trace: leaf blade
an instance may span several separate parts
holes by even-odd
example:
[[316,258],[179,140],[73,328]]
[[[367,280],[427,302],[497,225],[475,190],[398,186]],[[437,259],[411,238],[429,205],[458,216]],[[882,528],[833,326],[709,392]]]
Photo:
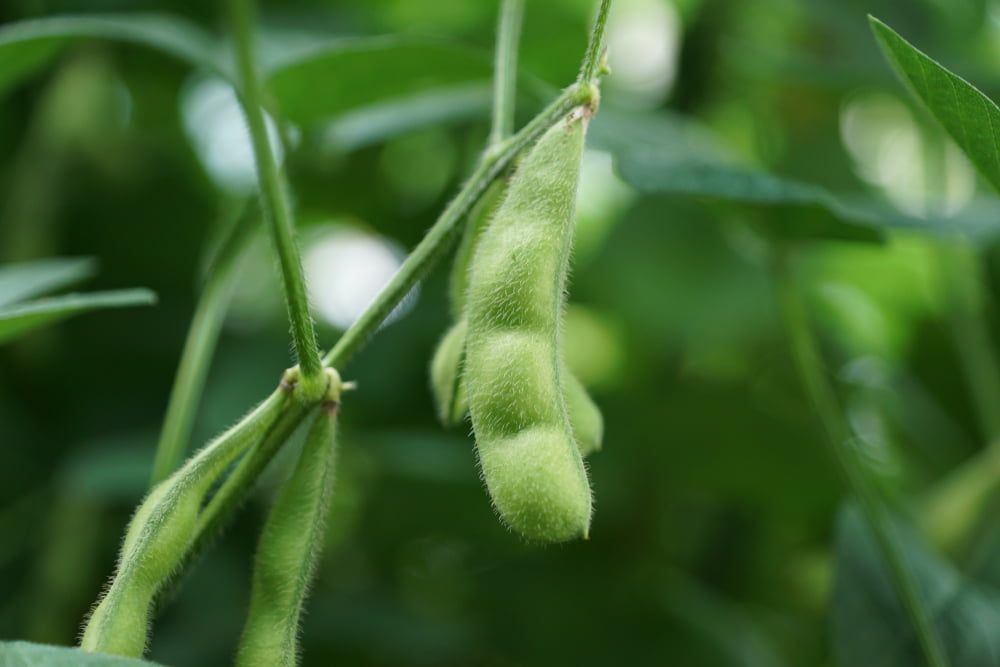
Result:
[[100,309],[128,307],[142,305],[153,305],[156,301],[155,293],[142,288],[129,289],[83,294],[71,294],[0,308],[0,344],[5,343],[34,329],[64,319],[73,315]]
[[269,70],[267,87],[277,102],[282,117],[291,122],[302,125],[310,125],[351,110],[413,95],[435,88],[488,82],[491,74],[491,61],[485,53],[449,41],[406,37],[383,37],[342,38],[274,64]]
[[0,308],[13,304],[24,299],[34,297],[93,276],[96,269],[96,262],[90,258],[53,258],[0,266]]
[[79,649],[41,644],[22,641],[0,641],[0,663],[6,667],[35,667],[42,664],[48,667],[156,667],[157,663],[142,660],[102,654],[86,652]]
[[871,28],[886,58],[909,89],[942,125],[988,182],[1000,192],[1000,109],[992,100],[963,78],[955,74],[911,44],[886,24],[873,16],[868,16]]
[[225,76],[229,69],[215,46],[212,36],[195,24],[177,17],[161,14],[111,14],[95,16],[57,16],[21,21],[0,27],[0,95],[43,66],[57,54],[67,42],[77,39],[98,38],[146,46],[169,55],[197,68],[205,68]]

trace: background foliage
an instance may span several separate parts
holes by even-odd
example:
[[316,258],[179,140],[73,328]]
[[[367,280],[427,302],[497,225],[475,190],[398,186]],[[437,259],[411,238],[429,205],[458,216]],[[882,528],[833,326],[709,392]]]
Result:
[[[360,383],[342,411],[342,456],[328,544],[304,626],[305,664],[410,665],[620,664],[769,665],[858,664],[831,643],[835,529],[842,491],[792,366],[766,262],[769,241],[804,242],[799,273],[831,373],[871,468],[890,494],[920,494],[995,436],[977,411],[948,327],[954,287],[930,231],[967,231],[982,254],[987,297],[996,291],[996,208],[962,157],[892,76],[864,19],[872,12],[997,99],[1000,6],[984,0],[755,0],[616,0],[610,77],[585,166],[567,343],[570,362],[606,414],[605,449],[590,460],[598,508],[590,541],[543,549],[523,544],[496,523],[479,481],[469,437],[437,426],[427,387],[427,359],[448,321],[445,270],[437,270],[343,375]],[[99,258],[99,272],[85,284],[92,291],[141,285],[158,293],[157,306],[80,316],[0,348],[0,637],[70,645],[89,604],[110,572],[122,528],[145,489],[157,433],[205,262],[223,225],[234,217],[249,181],[223,88],[203,69],[135,45],[86,38],[20,51],[0,64],[0,256],[3,263],[57,256]],[[486,134],[495,4],[398,0],[264,3],[265,47],[282,116],[294,122],[286,165],[293,185],[322,343],[328,346],[384,274],[419,239],[468,170]],[[232,653],[246,606],[252,550],[269,493],[283,471],[276,465],[264,490],[189,576],[154,634],[151,657],[168,664],[223,664]],[[262,238],[247,256],[198,417],[194,441],[204,441],[271,389],[289,360],[287,331],[273,264]],[[593,3],[563,0],[528,4],[522,40],[521,119],[527,119],[552,90],[573,80]],[[0,7],[2,22],[74,12],[169,11],[210,31],[202,49],[211,55],[223,37],[214,3],[13,0]],[[955,565],[981,583],[1000,583],[995,535],[986,529]],[[332,35],[345,39],[327,58],[291,65]]]

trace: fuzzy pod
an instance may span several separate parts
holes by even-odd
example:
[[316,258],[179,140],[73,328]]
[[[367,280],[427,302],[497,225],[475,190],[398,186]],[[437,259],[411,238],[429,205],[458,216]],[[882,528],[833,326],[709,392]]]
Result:
[[339,376],[334,376],[327,396],[311,426],[293,473],[281,488],[266,521],[260,537],[254,568],[250,604],[235,663],[239,667],[291,667],[298,663],[298,637],[299,621],[326,532],[326,518],[334,482],[336,419],[340,389]]
[[454,323],[441,339],[432,357],[430,371],[432,395],[439,419],[444,426],[451,427],[462,422],[468,410],[464,387],[461,377],[461,366],[464,354],[466,322],[464,316],[469,267],[479,238],[499,204],[506,187],[506,180],[500,177],[490,185],[470,212],[452,266],[449,287],[449,297]]
[[555,542],[588,536],[593,503],[587,472],[573,436],[564,395],[565,380],[560,347],[560,326],[574,227],[574,208],[586,127],[591,111],[581,106],[547,131],[529,151],[512,177],[504,200],[478,242],[470,271],[466,309],[468,328],[464,374],[482,475],[499,516],[509,526],[531,540]]
[[604,424],[602,413],[579,379],[565,367],[561,376],[563,380],[563,394],[575,441],[582,456],[586,457],[595,452],[600,451],[602,447]]
[[457,323],[464,317],[469,269],[480,237],[494,215],[502,200],[507,187],[507,179],[502,177],[491,183],[471,211],[460,242],[455,254],[450,276],[449,294],[453,317]]
[[462,316],[446,333],[439,343],[432,358],[430,371],[432,392],[439,420],[446,427],[457,425],[463,420],[468,409],[468,405],[461,368],[464,361],[467,320]]
[[80,644],[83,650],[130,657],[141,657],[146,647],[151,606],[158,591],[182,563],[194,536],[199,511],[206,494],[228,465],[257,442],[276,421],[287,395],[280,388],[250,413],[246,418],[201,449],[178,470],[151,490],[131,519],[121,549],[115,575],[87,620]]
[[[444,426],[451,427],[461,423],[468,412],[468,397],[462,372],[464,363],[467,321],[464,317],[450,328],[439,344],[432,360],[431,371],[432,387],[439,419]],[[568,415],[575,441],[582,456],[586,457],[601,449],[603,436],[603,417],[600,410],[578,378],[564,366],[562,370],[563,390]]]

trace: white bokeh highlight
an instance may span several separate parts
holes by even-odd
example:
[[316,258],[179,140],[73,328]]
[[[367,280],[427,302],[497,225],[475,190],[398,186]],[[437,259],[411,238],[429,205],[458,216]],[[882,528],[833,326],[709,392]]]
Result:
[[609,66],[614,75],[607,80],[616,102],[632,106],[647,107],[656,106],[667,97],[676,79],[682,34],[681,19],[673,4],[659,0],[620,0],[613,5],[608,22],[607,42],[610,59]]
[[[383,237],[353,227],[338,226],[330,228],[315,238],[305,252],[304,264],[311,303],[316,313],[329,324],[339,329],[346,329],[353,323],[398,270],[404,257],[402,249]],[[415,292],[411,292],[386,321],[397,319],[412,305]]]
[[[253,150],[248,129],[234,90],[231,85],[217,78],[198,77],[185,86],[181,99],[181,108],[185,129],[199,158],[210,177],[221,189],[238,194],[245,194],[255,190],[257,179]],[[269,116],[265,116],[269,139],[275,158],[279,164],[283,161],[283,151],[276,125]]]

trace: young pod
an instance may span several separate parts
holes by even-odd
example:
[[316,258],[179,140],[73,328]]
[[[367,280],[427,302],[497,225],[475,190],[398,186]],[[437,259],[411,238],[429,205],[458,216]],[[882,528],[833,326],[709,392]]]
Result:
[[432,391],[439,419],[444,426],[450,427],[460,423],[464,418],[468,408],[461,368],[464,360],[467,322],[463,316],[449,329],[439,343],[432,358],[430,375]]
[[470,212],[452,266],[449,287],[450,302],[454,324],[443,336],[432,357],[430,371],[432,395],[439,419],[445,427],[455,426],[463,420],[467,411],[467,405],[461,380],[461,365],[464,357],[465,329],[464,313],[469,266],[479,237],[487,225],[502,197],[506,184],[505,179],[501,178],[492,183]]
[[335,371],[327,370],[331,377],[330,390],[311,426],[293,473],[281,488],[262,530],[254,568],[249,611],[240,642],[236,662],[237,667],[290,667],[298,663],[298,627],[309,584],[319,557],[325,532],[326,518],[334,481],[336,415],[341,384]]
[[[446,426],[451,427],[461,423],[468,411],[468,398],[462,371],[464,363],[467,321],[464,317],[450,328],[440,343],[432,360],[431,377],[440,421]],[[583,384],[563,365],[562,374],[564,382],[563,390],[568,416],[575,441],[582,456],[586,457],[601,449],[603,434],[603,418],[599,408],[592,399]]]
[[586,457],[595,452],[600,450],[602,446],[604,423],[601,411],[578,378],[564,367],[562,372],[563,384],[563,391],[568,415],[575,441],[582,456]]
[[470,270],[466,309],[468,328],[464,374],[482,474],[497,511],[505,523],[532,540],[560,541],[588,535],[592,506],[591,493],[587,474],[570,425],[564,393],[565,380],[560,347],[560,325],[574,225],[574,206],[589,109],[581,107],[546,132],[528,152],[511,179],[508,190],[490,225],[481,234]]
[[146,647],[150,610],[156,594],[183,561],[193,537],[201,504],[212,485],[229,465],[256,442],[275,421],[286,398],[285,392],[279,389],[255,409],[248,417],[204,447],[171,476],[154,487],[138,508],[128,526],[114,577],[86,622],[80,645],[83,650],[140,658]]

